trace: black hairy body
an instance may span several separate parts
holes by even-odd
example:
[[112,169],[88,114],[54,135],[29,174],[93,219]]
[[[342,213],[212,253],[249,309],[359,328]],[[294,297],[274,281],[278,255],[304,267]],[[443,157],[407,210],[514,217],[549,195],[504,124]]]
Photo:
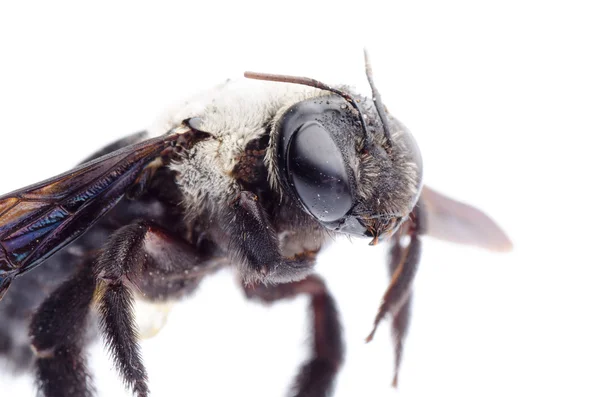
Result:
[[[188,262],[185,276],[165,277],[161,272],[161,263],[143,263],[135,278],[127,276],[142,298],[155,302],[181,298],[195,291],[204,276],[230,265],[226,251],[216,243],[226,231],[216,227],[208,228],[211,220],[201,217],[188,218],[180,205],[182,198],[175,182],[175,173],[165,168],[157,172],[147,190],[134,200],[122,200],[105,216],[75,242],[49,259],[41,266],[16,279],[0,305],[0,353],[9,357],[9,363],[17,370],[30,369],[36,356],[68,356],[71,362],[77,362],[77,372],[81,375],[58,385],[39,383],[40,388],[49,396],[59,395],[66,390],[76,390],[78,396],[91,393],[84,385],[91,378],[79,356],[81,347],[74,353],[65,347],[56,349],[53,345],[60,336],[76,340],[69,342],[82,347],[96,335],[91,326],[95,321],[95,314],[88,314],[87,309],[93,297],[94,287],[90,263],[106,243],[112,240],[117,244],[112,255],[129,255],[128,250],[137,248],[120,246],[118,242],[130,242],[139,245],[146,236],[145,220],[162,229],[194,249],[194,258],[168,258],[167,264]],[[283,251],[294,251],[299,247],[315,243],[311,233],[319,226],[295,206],[277,204],[265,176],[264,153],[268,139],[262,137],[249,144],[236,169],[236,178],[247,190],[255,194],[268,213],[277,234],[285,235]],[[324,326],[324,330],[334,330],[319,341],[323,349],[334,351],[327,354],[335,358],[333,363],[320,360],[309,363],[299,376],[311,384],[316,377],[322,388],[329,388],[328,378],[332,378],[341,358],[341,338],[336,318],[328,316],[321,321],[334,322]],[[248,296],[268,302],[302,293],[304,288],[321,290],[324,286],[318,278],[310,278],[289,291],[275,292],[267,288],[247,289]],[[115,342],[114,351],[130,346],[137,346],[136,335],[118,331],[134,327],[129,316],[108,325],[114,328],[114,334],[122,337]],[[329,295],[318,292],[314,303],[316,312],[335,313],[335,304]],[[49,295],[65,282],[63,288],[67,293],[45,302],[49,307],[50,317],[38,316],[31,325],[30,320]],[[29,326],[34,330],[38,325],[45,330],[34,339],[35,351],[31,349],[29,340],[15,341],[14,334],[27,334]],[[124,376],[138,393],[146,393],[146,389],[136,390],[136,383],[147,375],[121,367]],[[57,307],[72,307],[73,301],[83,303],[70,313],[72,319],[53,318]],[[131,139],[125,138],[96,153],[85,161],[92,160],[126,145]],[[42,373],[53,374],[58,378],[62,372],[71,372],[74,368],[43,367],[44,360],[39,360]],[[118,306],[131,306],[131,295],[123,302],[118,302]],[[168,249],[167,256],[176,256],[179,251]],[[315,249],[309,254],[313,260],[319,249]],[[58,324],[70,323],[73,327],[63,328]],[[159,250],[165,249],[158,244],[154,247]],[[53,351],[43,351],[48,345]],[[310,236],[309,241],[302,241]],[[98,310],[105,310],[101,305]]]
[[385,292],[369,340],[384,317],[391,316],[395,354],[394,380],[396,384],[410,312],[411,290],[421,251],[421,235],[426,233],[446,240],[498,250],[510,248],[509,240],[491,220],[479,211],[423,187],[421,154],[411,134],[379,104],[344,87],[332,88],[314,80],[252,73],[249,77],[280,82],[251,86],[251,92],[226,83],[199,100],[185,103],[150,132],[130,135],[97,152],[72,171],[0,197],[0,354],[9,358],[15,368],[33,368],[41,394],[47,397],[70,395],[91,396],[94,392],[92,375],[86,369],[84,350],[98,328],[126,386],[140,397],[150,394],[140,351],[133,309],[134,299],[156,302],[174,301],[194,292],[204,277],[226,266],[235,266],[247,298],[269,303],[303,294],[310,297],[312,344],[308,360],[301,366],[291,389],[294,396],[319,397],[329,394],[345,355],[335,302],[323,280],[312,272],[318,253],[336,234],[370,237],[372,246],[382,239],[390,240],[390,285]]

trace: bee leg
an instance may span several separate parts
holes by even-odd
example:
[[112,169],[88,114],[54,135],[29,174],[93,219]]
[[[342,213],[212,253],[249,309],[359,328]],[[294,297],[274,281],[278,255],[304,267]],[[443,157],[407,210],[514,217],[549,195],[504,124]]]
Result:
[[392,383],[392,387],[397,387],[398,381],[398,375],[403,354],[404,344],[404,340],[407,333],[410,320],[411,304],[412,294],[409,295],[406,301],[401,307],[399,311],[393,315],[392,326],[392,339],[394,346],[394,373]]
[[228,223],[230,239],[230,250],[236,258],[236,262],[240,263],[240,272],[245,281],[249,283],[257,282],[284,283],[303,279],[311,272],[315,262],[315,253],[310,252],[290,258],[284,257],[281,253],[277,234],[268,217],[258,200],[256,194],[243,190],[233,202],[231,216]]
[[283,299],[288,299],[304,293],[309,295],[313,322],[313,330],[312,353],[310,358],[301,368],[294,382],[291,395],[298,397],[323,397],[328,395],[331,390],[337,373],[343,361],[343,344],[340,324],[338,318],[336,306],[333,298],[329,293],[324,282],[318,276],[312,275],[303,280],[289,283],[274,285],[267,285],[260,283],[253,285],[244,285],[246,296],[251,299],[256,299],[266,303],[271,303]]
[[86,263],[76,274],[62,284],[42,303],[33,317],[30,326],[30,333],[32,340],[32,347],[36,354],[35,366],[38,389],[44,397],[58,397],[70,395],[87,397],[93,395],[92,377],[87,370],[83,350],[86,340],[87,321],[89,309],[93,297],[95,285],[90,263]]
[[412,285],[417,269],[421,254],[421,241],[419,237],[422,231],[420,211],[417,207],[413,212],[411,220],[394,234],[390,254],[389,268],[391,277],[390,283],[383,297],[375,319],[373,329],[366,339],[367,343],[372,340],[380,322],[389,313],[392,317],[392,329],[395,357],[394,375],[392,385],[397,387],[398,374],[403,352],[403,342],[407,332],[410,318],[410,309],[412,293]]
[[210,252],[201,252],[183,240],[149,221],[140,220],[121,228],[113,233],[94,264],[94,272],[98,285],[100,324],[102,333],[124,383],[134,391],[138,397],[148,396],[147,374],[141,358],[136,325],[134,320],[132,287],[151,300],[162,300],[172,297],[178,297],[195,289],[203,276],[226,263],[226,258],[213,258]]

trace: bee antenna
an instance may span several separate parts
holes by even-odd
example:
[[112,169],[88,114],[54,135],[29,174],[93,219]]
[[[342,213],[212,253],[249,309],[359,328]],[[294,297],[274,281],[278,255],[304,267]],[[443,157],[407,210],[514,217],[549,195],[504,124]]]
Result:
[[371,147],[373,143],[373,137],[367,128],[364,116],[355,100],[352,96],[345,92],[329,86],[315,79],[304,77],[283,75],[253,72],[245,71],[244,77],[251,79],[298,84],[312,87],[334,93],[342,97],[358,112],[362,129],[363,129],[365,136],[365,147]]
[[365,69],[368,81],[370,86],[372,90],[372,98],[381,121],[385,136],[389,144],[392,145],[393,143],[390,131],[388,120],[386,114],[385,108],[381,99],[381,96],[374,83],[371,65],[369,56],[366,47],[364,51]]

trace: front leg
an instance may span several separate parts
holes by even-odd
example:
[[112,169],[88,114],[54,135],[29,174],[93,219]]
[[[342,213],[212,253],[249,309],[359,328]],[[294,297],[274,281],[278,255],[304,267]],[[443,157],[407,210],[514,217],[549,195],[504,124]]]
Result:
[[384,295],[375,319],[373,329],[367,338],[367,342],[372,340],[381,320],[388,314],[392,316],[392,332],[395,361],[392,385],[397,387],[398,379],[398,373],[402,358],[404,341],[409,326],[412,294],[412,286],[421,255],[421,243],[420,236],[423,232],[424,219],[421,207],[417,206],[413,211],[409,220],[394,234],[390,251],[389,269],[391,277],[390,283]]
[[341,328],[335,302],[323,280],[312,274],[303,280],[279,285],[268,285],[260,284],[243,286],[247,297],[266,303],[272,303],[280,300],[293,298],[302,294],[308,295],[310,299],[310,305],[312,340],[310,357],[302,366],[299,371],[289,395],[296,397],[324,397],[330,395],[334,382],[343,360],[344,352]]
[[290,257],[283,256],[280,249],[278,236],[256,195],[247,191],[242,191],[232,204],[231,218],[228,223],[228,232],[230,236],[229,250],[240,265],[240,272],[245,282],[250,283],[258,281],[268,283],[282,283],[304,279],[311,272],[315,262],[316,252],[308,252]]

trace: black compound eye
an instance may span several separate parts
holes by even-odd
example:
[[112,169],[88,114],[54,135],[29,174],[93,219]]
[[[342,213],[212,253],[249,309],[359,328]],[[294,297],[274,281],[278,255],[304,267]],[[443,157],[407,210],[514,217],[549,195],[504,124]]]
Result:
[[341,153],[328,131],[318,122],[311,121],[301,125],[291,138],[288,151],[287,166],[289,177],[298,196],[308,211],[320,221],[329,222],[340,219],[351,209],[353,202],[346,167]]

